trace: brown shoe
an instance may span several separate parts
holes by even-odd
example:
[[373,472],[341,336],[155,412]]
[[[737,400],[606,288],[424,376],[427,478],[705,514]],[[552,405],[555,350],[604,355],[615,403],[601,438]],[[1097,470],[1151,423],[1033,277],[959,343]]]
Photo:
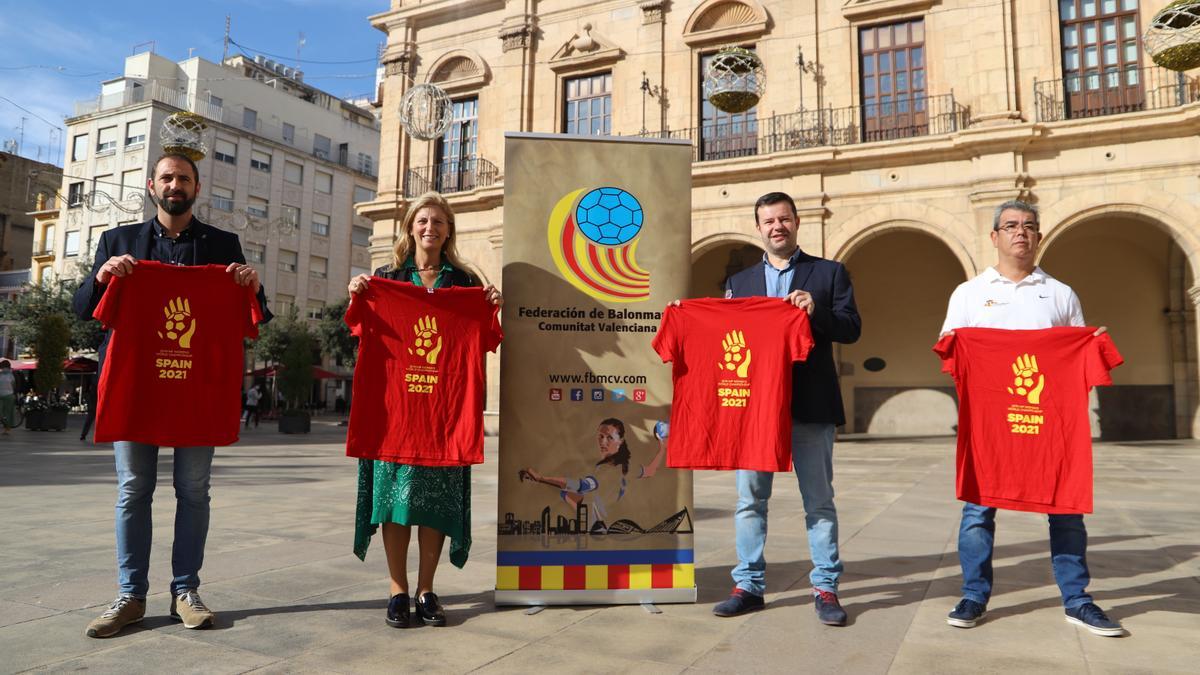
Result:
[[99,638],[106,638],[117,634],[127,625],[142,621],[145,614],[145,600],[128,595],[119,595],[102,615],[90,622],[85,631],[86,637]]
[[198,629],[210,627],[215,619],[215,614],[206,607],[195,590],[187,590],[172,599],[170,614],[172,618],[182,621],[185,628],[192,629]]

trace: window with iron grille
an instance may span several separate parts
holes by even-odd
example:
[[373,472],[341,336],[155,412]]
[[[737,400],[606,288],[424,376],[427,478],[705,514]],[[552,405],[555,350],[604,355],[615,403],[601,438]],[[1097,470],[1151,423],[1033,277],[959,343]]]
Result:
[[865,141],[871,141],[925,135],[928,131],[926,68],[923,18],[897,23],[861,28],[859,34],[862,119]]
[[611,71],[581,77],[571,78],[564,81],[564,132],[574,134],[604,136],[611,134],[611,117],[612,103],[611,98],[612,76]]
[[1069,117],[1083,117],[1140,110],[1144,107],[1143,84],[1141,80],[1141,51],[1137,0],[1059,0],[1064,85]]
[[450,127],[437,141],[435,148],[435,189],[443,193],[464,191],[475,188],[476,155],[478,138],[478,97],[473,97],[452,102],[453,117]]

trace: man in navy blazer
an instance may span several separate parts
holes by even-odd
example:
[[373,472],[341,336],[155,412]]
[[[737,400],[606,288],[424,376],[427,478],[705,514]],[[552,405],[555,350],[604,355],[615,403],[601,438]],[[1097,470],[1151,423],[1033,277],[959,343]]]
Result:
[[[136,273],[138,261],[147,260],[180,265],[223,264],[239,285],[254,287],[266,322],[270,317],[256,269],[247,265],[237,236],[200,222],[191,213],[201,185],[195,163],[184,155],[166,154],[157,161],[147,185],[157,209],[156,216],[146,222],[118,227],[104,232],[98,244],[92,276],[82,281],[73,299],[73,309],[80,318],[90,320],[111,279]],[[88,625],[85,635],[100,638],[113,636],[129,624],[141,621],[145,614],[152,530],[151,505],[157,474],[158,446],[119,440],[114,446],[118,491],[116,526],[119,595],[102,614]],[[203,604],[197,592],[209,522],[209,488],[214,447],[176,447],[174,455],[174,486],[177,499],[172,564],[173,571],[170,615],[189,628],[211,627],[216,616]],[[103,369],[109,334],[99,349],[100,365]],[[186,401],[180,401],[181,413],[186,414]]]
[[[726,297],[770,296],[779,298],[808,313],[815,344],[806,361],[794,364],[791,407],[793,462],[803,500],[810,551],[814,567],[810,574],[816,613],[822,624],[844,626],[847,617],[836,596],[842,565],[838,552],[837,518],[832,485],[832,451],[835,427],[846,423],[831,343],[853,343],[860,337],[861,323],[848,273],[843,264],[805,254],[797,244],[798,225],[795,204],[786,193],[774,192],[761,196],[755,204],[756,228],[766,250],[762,262],[731,276],[726,283]],[[735,533],[738,564],[731,572],[736,585],[731,596],[714,607],[714,615],[733,616],[764,607],[767,512],[774,473],[739,470],[737,474],[738,499],[735,515]]]

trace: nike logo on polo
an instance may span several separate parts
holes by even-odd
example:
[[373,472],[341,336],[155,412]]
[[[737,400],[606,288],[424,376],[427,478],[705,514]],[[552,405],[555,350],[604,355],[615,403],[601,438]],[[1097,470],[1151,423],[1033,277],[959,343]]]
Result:
[[1051,297],[1048,295],[1040,295],[1039,293],[1038,298],[1041,299],[1047,299]]

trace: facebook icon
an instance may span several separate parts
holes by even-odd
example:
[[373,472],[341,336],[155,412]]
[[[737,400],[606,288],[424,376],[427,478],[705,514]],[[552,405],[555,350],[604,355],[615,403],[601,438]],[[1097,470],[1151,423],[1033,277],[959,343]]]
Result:
[[584,393],[583,389],[574,388],[570,392],[570,400],[578,402],[584,400]]

